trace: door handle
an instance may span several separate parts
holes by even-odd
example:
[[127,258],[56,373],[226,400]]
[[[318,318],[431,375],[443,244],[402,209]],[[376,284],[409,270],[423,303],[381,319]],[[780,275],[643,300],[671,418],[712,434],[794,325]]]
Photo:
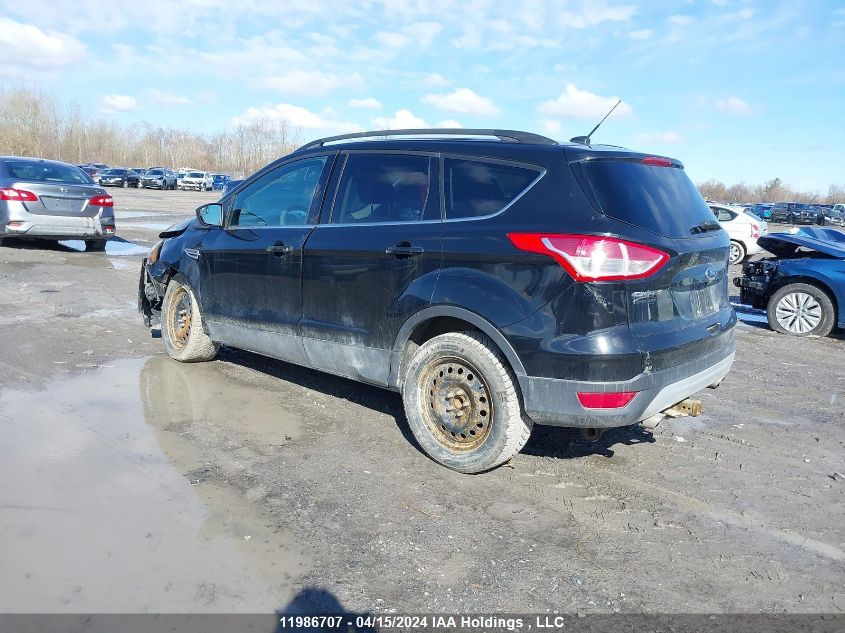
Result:
[[401,242],[393,246],[388,247],[385,251],[386,254],[399,258],[411,257],[421,255],[425,252],[422,247],[412,246],[407,242]]
[[266,247],[266,252],[278,257],[283,257],[292,253],[294,249],[290,246],[287,246],[283,243],[279,242],[272,245]]

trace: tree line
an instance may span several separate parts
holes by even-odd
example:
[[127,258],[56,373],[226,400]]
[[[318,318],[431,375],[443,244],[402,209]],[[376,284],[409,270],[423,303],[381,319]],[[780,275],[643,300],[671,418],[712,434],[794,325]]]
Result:
[[25,88],[0,89],[0,155],[14,155],[54,159],[74,164],[100,162],[115,166],[139,166],[190,167],[212,171],[250,174],[270,162],[293,151],[299,143],[299,134],[283,121],[264,119],[236,126],[229,130],[207,135],[187,130],[159,126],[122,124],[108,119],[89,116],[76,104],[64,104],[53,96],[37,90]]
[[[99,162],[117,166],[146,166],[191,167],[213,171],[250,174],[272,161],[293,151],[300,143],[300,134],[283,121],[260,119],[228,130],[206,135],[188,130],[157,126],[121,124],[111,120],[87,116],[77,104],[63,104],[53,96],[34,88],[0,89],[0,154],[51,158],[75,164]],[[768,202],[787,201],[834,204],[845,201],[845,185],[831,185],[827,193],[798,191],[775,178],[761,185],[735,184],[729,186],[713,179],[697,185],[704,198],[725,202]]]

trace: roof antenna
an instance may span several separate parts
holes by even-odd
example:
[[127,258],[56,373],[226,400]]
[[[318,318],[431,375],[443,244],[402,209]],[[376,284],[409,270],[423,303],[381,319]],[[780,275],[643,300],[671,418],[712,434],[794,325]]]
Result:
[[621,98],[617,102],[595,127],[591,130],[589,134],[585,136],[577,136],[572,138],[569,142],[587,145],[589,146],[591,143],[591,137],[601,125],[610,115],[622,102]]

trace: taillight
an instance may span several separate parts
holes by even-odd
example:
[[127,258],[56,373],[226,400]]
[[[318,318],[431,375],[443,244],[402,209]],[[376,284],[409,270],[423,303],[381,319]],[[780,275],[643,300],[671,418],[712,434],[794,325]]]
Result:
[[642,159],[641,163],[646,165],[655,166],[672,167],[672,161],[666,158],[660,157],[649,156]]
[[107,195],[100,195],[91,198],[89,202],[92,206],[109,207],[114,207],[114,202],[112,197]]
[[657,272],[671,257],[666,253],[651,247],[606,236],[558,234],[509,233],[508,237],[515,246],[522,250],[552,256],[577,281],[608,281],[645,278]]
[[27,202],[34,202],[38,201],[37,195],[29,191],[10,188],[0,188],[0,200]]
[[628,405],[638,393],[634,392],[577,392],[578,399],[582,407],[589,409],[605,409],[622,408]]
[[752,223],[751,228],[751,236],[754,240],[758,238],[760,234],[760,230],[758,225],[754,223]]

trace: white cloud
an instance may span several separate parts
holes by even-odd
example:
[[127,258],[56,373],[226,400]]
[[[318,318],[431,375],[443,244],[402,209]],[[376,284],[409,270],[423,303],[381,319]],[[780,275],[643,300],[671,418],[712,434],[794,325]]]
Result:
[[629,38],[636,40],[647,40],[652,38],[654,34],[653,30],[649,29],[641,29],[629,33]]
[[274,106],[261,108],[251,107],[231,121],[235,125],[248,124],[259,120],[284,121],[293,128],[308,130],[316,130],[345,133],[363,131],[360,125],[354,123],[334,119],[330,110],[318,114],[303,107],[285,103],[280,103]]
[[423,87],[428,87],[435,88],[444,87],[450,85],[452,82],[444,77],[439,73],[434,72],[428,75],[419,82],[419,85]]
[[380,109],[384,106],[376,99],[371,97],[358,99],[354,98],[349,100],[347,103],[348,106],[356,108],[373,109]]
[[438,122],[435,126],[437,128],[463,128],[463,126],[457,121],[453,119],[449,119],[442,121]]
[[[589,118],[599,120],[619,101],[617,96],[604,97],[584,90],[580,90],[573,84],[567,84],[562,94],[556,99],[543,102],[536,108],[540,113],[555,117]],[[615,110],[613,116],[628,116],[632,114],[632,109],[623,101]]]
[[284,73],[271,76],[266,76],[256,81],[257,85],[262,88],[275,90],[283,94],[314,96],[323,96],[341,86],[347,86],[354,87],[362,84],[362,79],[357,73],[344,77],[331,73],[323,73],[319,71],[293,70]]
[[596,0],[584,4],[581,12],[565,11],[558,14],[558,23],[563,27],[582,29],[596,25],[606,21],[622,22],[627,21],[636,13],[637,7],[633,5],[607,6],[601,0]]
[[127,95],[109,94],[102,98],[100,110],[105,113],[112,113],[129,111],[137,109],[137,102],[135,98]]
[[375,39],[384,46],[391,48],[402,48],[408,44],[408,37],[402,33],[394,32],[380,32],[375,35]]
[[22,23],[0,16],[0,56],[4,66],[13,65],[41,69],[45,69],[68,65],[80,61],[86,54],[86,47],[75,38],[67,34],[51,30],[44,30],[32,24]]
[[416,43],[425,47],[430,45],[431,43],[442,30],[442,25],[437,22],[417,22],[406,26],[403,30],[408,37]]
[[401,109],[396,111],[393,117],[377,117],[372,120],[374,126],[378,129],[408,129],[429,128],[428,123],[407,109]]
[[561,129],[561,122],[556,120],[550,119],[541,119],[540,124],[543,132],[549,134],[556,134],[560,133]]
[[735,96],[730,96],[724,99],[717,100],[715,104],[717,109],[721,111],[739,115],[747,115],[752,113],[752,107],[744,100]]
[[672,23],[680,26],[684,26],[690,24],[693,20],[692,16],[684,15],[673,15],[668,18],[668,21]]
[[496,114],[499,110],[497,106],[489,98],[478,95],[468,88],[460,88],[449,94],[430,94],[423,97],[422,101],[439,109],[450,112],[454,112],[462,114],[491,115]]
[[160,91],[155,89],[151,89],[150,94],[154,101],[160,104],[167,105],[188,105],[192,104],[192,100],[188,97]]
[[637,142],[663,144],[676,144],[684,141],[684,137],[676,132],[672,131],[662,131],[660,132],[646,132],[637,134],[633,137]]

